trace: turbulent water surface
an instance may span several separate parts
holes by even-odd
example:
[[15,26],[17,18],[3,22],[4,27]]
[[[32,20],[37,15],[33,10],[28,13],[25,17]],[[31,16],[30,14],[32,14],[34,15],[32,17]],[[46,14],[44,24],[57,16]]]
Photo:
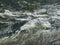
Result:
[[60,5],[56,3],[55,4],[43,5],[42,5],[40,9],[39,7],[36,11],[35,9],[34,12],[24,11],[25,12],[21,11],[13,11],[5,10],[5,12],[1,13],[0,14],[0,45],[60,45]]

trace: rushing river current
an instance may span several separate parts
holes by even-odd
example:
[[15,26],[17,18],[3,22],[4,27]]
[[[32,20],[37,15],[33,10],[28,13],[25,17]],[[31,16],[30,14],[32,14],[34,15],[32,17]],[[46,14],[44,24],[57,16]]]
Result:
[[40,5],[42,6],[36,10],[33,11],[35,12],[23,11],[11,11],[6,9],[3,13],[0,13],[0,45],[60,45],[60,5],[57,3],[53,4]]

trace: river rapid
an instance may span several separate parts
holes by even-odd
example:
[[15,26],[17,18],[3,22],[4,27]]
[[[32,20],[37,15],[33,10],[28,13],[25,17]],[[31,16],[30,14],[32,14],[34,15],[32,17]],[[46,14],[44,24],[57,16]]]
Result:
[[48,4],[44,5],[40,5],[42,6],[36,10],[33,11],[35,12],[23,11],[12,11],[5,9],[6,10],[2,13],[0,13],[0,45],[60,45],[60,5],[57,3],[53,3],[55,4],[50,4],[46,5]]

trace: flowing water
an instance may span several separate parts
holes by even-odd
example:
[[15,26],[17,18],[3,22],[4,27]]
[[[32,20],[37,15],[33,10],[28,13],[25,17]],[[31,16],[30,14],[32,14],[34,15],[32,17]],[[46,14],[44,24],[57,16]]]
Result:
[[25,12],[21,11],[15,11],[13,12],[14,11],[5,10],[5,12],[4,13],[0,13],[0,41],[1,45],[10,45],[8,44],[13,45],[55,45],[53,44],[58,45],[60,45],[60,5],[57,3],[53,3],[55,4],[50,4],[46,5],[48,4],[44,5],[40,5],[42,6],[36,10],[33,11],[35,12],[23,11]]

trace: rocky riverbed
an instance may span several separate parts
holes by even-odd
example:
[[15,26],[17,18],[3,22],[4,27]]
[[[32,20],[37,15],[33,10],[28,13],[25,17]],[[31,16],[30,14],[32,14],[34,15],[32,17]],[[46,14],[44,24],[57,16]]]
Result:
[[24,11],[25,12],[21,11],[12,11],[6,10],[2,13],[0,13],[0,45],[60,45],[60,5],[55,5],[51,4],[53,5],[43,5],[41,8],[41,9],[34,10],[34,12]]

